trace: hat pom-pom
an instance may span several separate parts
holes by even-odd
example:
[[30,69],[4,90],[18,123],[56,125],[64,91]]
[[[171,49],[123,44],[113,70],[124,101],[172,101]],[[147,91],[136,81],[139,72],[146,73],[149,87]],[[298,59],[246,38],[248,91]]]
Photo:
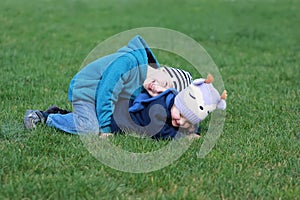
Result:
[[217,107],[218,109],[225,110],[226,108],[226,101],[222,99],[218,102]]

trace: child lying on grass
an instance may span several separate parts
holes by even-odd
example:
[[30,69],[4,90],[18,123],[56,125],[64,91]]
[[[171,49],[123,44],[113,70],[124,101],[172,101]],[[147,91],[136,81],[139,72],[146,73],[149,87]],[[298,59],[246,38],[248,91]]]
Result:
[[188,86],[191,81],[191,77],[188,72],[182,70],[169,67],[161,67],[152,51],[143,38],[137,35],[133,38],[127,44],[115,52],[106,56],[99,58],[83,67],[73,78],[70,83],[68,96],[73,105],[74,112],[69,112],[54,106],[49,108],[44,112],[37,110],[27,110],[24,117],[24,124],[26,129],[30,129],[35,128],[37,124],[44,123],[48,126],[53,127],[68,133],[75,134],[81,134],[85,132],[104,133],[111,133],[111,119],[117,102],[119,98],[134,99],[141,92],[143,82],[147,79],[157,80],[163,86],[174,87],[179,91]]
[[[119,100],[114,111],[112,122],[112,132],[118,132],[122,130],[126,132],[131,131],[157,139],[171,139],[182,136],[182,134],[190,135],[188,137],[199,137],[199,135],[195,134],[195,127],[213,111],[217,108],[220,109],[226,109],[226,103],[227,93],[225,90],[221,96],[211,83],[213,82],[213,76],[209,74],[206,79],[196,79],[189,86],[179,93],[175,90],[171,88],[166,88],[161,86],[155,82],[144,82],[144,87],[148,92],[141,93],[132,103],[127,100]],[[157,92],[153,95],[153,91]]]

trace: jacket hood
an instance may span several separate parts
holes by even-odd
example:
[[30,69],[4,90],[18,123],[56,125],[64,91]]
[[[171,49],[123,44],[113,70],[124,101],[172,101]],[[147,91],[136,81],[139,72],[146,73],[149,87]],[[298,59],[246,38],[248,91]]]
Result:
[[119,53],[129,53],[133,55],[133,56],[137,58],[137,60],[141,61],[143,61],[139,63],[147,63],[151,66],[155,68],[156,68],[160,67],[158,62],[155,56],[150,48],[146,42],[141,36],[137,35],[134,38],[129,41],[127,46],[125,46],[118,50]]

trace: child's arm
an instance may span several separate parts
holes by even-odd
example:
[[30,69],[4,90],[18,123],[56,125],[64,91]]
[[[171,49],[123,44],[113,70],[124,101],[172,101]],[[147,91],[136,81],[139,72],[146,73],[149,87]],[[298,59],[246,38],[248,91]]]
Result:
[[98,119],[99,124],[101,129],[101,132],[108,133],[111,131],[111,119],[113,112],[115,108],[115,104],[118,100],[119,95],[123,89],[125,80],[121,78],[123,74],[127,74],[133,67],[134,63],[131,62],[127,57],[123,56],[115,60],[105,71],[102,76],[102,78],[99,83],[99,86],[97,90],[96,103],[96,111]]

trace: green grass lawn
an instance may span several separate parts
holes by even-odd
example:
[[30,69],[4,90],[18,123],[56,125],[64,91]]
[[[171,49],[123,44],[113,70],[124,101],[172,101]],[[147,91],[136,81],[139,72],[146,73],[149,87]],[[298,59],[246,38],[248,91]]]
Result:
[[[233,0],[191,0],[186,2],[174,0],[157,1],[143,0],[101,0],[68,0],[64,1],[36,0],[31,1],[13,0],[1,0],[0,5],[0,66],[1,72],[0,87],[0,199],[245,199],[298,199],[300,195],[300,92],[299,41],[300,3],[296,0]],[[133,28],[150,26],[169,28],[186,34],[201,44],[212,57],[219,69],[229,96],[223,133],[212,151],[204,158],[199,158],[197,154],[205,136],[208,124],[204,122],[202,126],[202,138],[194,142],[186,152],[176,161],[163,169],[147,173],[127,173],[115,170],[101,163],[89,153],[78,136],[69,135],[41,125],[32,132],[23,130],[23,115],[27,109],[45,109],[52,103],[71,110],[72,106],[67,99],[67,93],[69,82],[88,54],[98,43],[115,34]],[[133,152],[155,150],[166,143],[126,136],[116,136],[114,142]],[[181,63],[175,60],[168,64],[179,67]],[[168,58],[159,53],[158,59],[162,61]]]

